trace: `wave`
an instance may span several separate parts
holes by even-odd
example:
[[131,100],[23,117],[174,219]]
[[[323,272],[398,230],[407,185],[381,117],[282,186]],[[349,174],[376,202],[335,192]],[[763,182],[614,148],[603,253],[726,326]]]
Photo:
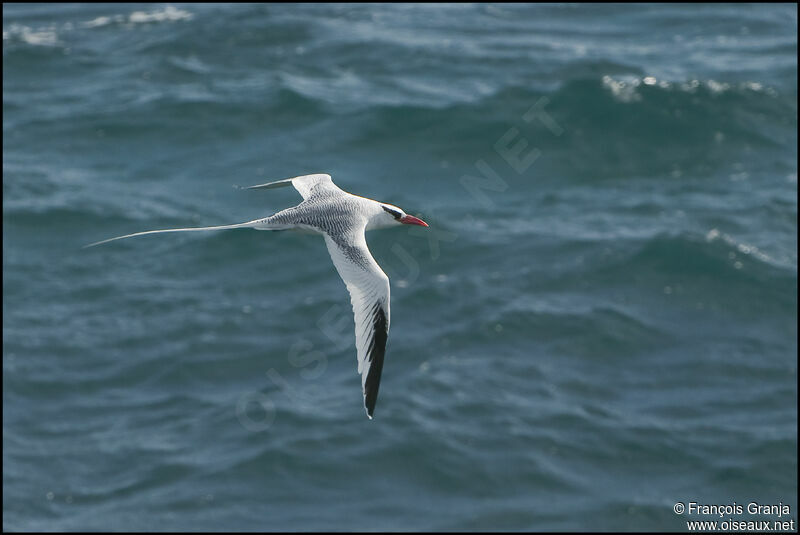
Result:
[[661,233],[644,241],[636,240],[618,245],[619,250],[609,261],[595,265],[591,271],[565,274],[552,284],[554,288],[573,288],[577,283],[592,288],[637,288],[637,299],[643,302],[669,302],[691,307],[693,313],[714,309],[744,314],[748,316],[781,318],[791,317],[797,306],[797,279],[796,264],[790,260],[776,259],[756,247],[732,238],[714,229],[705,235],[691,232],[674,233]]
[[3,29],[3,39],[4,45],[20,44],[35,47],[68,47],[67,42],[72,40],[71,34],[76,30],[98,28],[113,25],[133,26],[134,25],[189,20],[193,19],[193,14],[185,10],[168,5],[163,8],[150,11],[134,11],[128,14],[120,14],[96,17],[90,20],[81,22],[66,22],[58,24],[41,25],[36,27],[15,23]]
[[5,46],[7,41],[10,43],[18,42],[33,46],[53,46],[59,43],[57,32],[54,26],[41,27],[35,29],[25,25],[13,24],[7,29],[3,28],[3,41]]
[[[733,166],[744,163],[749,171],[770,160],[786,175],[796,171],[796,92],[784,92],[753,82],[725,85],[710,80],[668,83],[646,77],[636,86],[624,86],[617,80],[605,77],[569,81],[551,92],[522,87],[507,88],[476,102],[457,104],[441,109],[418,106],[374,106],[355,115],[356,127],[349,141],[353,148],[364,147],[389,150],[405,139],[423,139],[427,149],[448,164],[472,166],[478,157],[498,159],[494,144],[511,130],[543,155],[531,170],[537,176],[548,175],[579,182],[624,177],[655,177],[671,179],[690,177],[730,176]],[[763,150],[761,160],[748,161],[748,155]]]
[[84,22],[83,26],[89,28],[107,26],[111,24],[138,24],[158,22],[164,22],[184,20],[190,20],[194,17],[191,12],[168,5],[161,9],[146,12],[144,11],[135,11],[127,15],[100,16],[88,21]]
[[738,241],[714,228],[703,236],[697,233],[660,234],[648,240],[626,261],[627,267],[632,269],[650,267],[656,270],[674,274],[701,275],[712,275],[718,279],[760,279],[777,282],[788,282],[794,279],[796,267],[780,261],[763,252],[755,246]]

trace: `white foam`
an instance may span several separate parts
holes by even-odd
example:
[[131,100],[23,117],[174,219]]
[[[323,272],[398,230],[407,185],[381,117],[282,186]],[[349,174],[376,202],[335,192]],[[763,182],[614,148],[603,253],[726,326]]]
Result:
[[183,20],[190,20],[193,16],[190,12],[170,6],[166,6],[164,9],[150,12],[145,12],[137,11],[130,14],[127,20],[131,23],[140,23],[157,22]]
[[106,26],[110,24],[135,24],[159,22],[166,22],[182,20],[189,20],[193,17],[192,13],[185,10],[176,8],[169,5],[162,9],[148,12],[140,11],[133,12],[126,16],[121,14],[110,16],[100,16],[83,23],[83,27],[93,28]]
[[636,89],[640,82],[637,78],[627,81],[613,79],[611,76],[605,75],[602,80],[604,86],[609,89],[614,97],[619,101],[624,102],[628,102],[640,100],[641,98]]
[[[745,255],[750,255],[762,261],[774,265],[779,263],[776,260],[753,245],[738,241],[731,236],[721,232],[715,228],[709,231],[706,235],[706,241],[711,242],[720,239],[728,245]],[[729,259],[736,260],[736,253],[732,251],[729,254]]]
[[[640,100],[639,86],[657,86],[663,89],[672,90],[677,90],[688,93],[694,93],[700,88],[705,88],[713,94],[721,94],[729,91],[734,88],[731,84],[710,79],[706,81],[692,79],[681,82],[669,82],[665,80],[658,80],[653,76],[646,76],[642,78],[627,76],[616,78],[606,74],[602,80],[603,86],[611,92],[615,99],[621,102],[634,102]],[[737,85],[739,90],[762,91],[771,96],[775,96],[777,92],[771,87],[766,87],[758,82],[749,81]]]
[[113,17],[103,16],[98,17],[94,19],[83,24],[86,27],[99,27],[107,25],[113,22],[121,22],[124,20],[124,16],[118,15]]
[[711,79],[707,81],[706,86],[710,89],[712,93],[721,93],[727,91],[731,86],[727,83],[721,83]]
[[35,30],[27,26],[14,24],[7,30],[3,30],[3,41],[17,39],[30,45],[39,46],[53,46],[58,44],[58,37],[54,27],[48,27]]
[[[110,16],[99,16],[78,26],[85,28],[94,28],[106,26],[112,24],[133,24],[176,21],[192,19],[193,15],[188,11],[170,6],[166,6],[165,8],[148,12],[136,11],[126,15],[121,14]],[[56,27],[52,25],[34,29],[25,25],[13,24],[8,28],[3,30],[3,42],[18,40],[33,46],[54,46],[60,44]],[[68,32],[75,29],[75,24],[68,22],[59,27],[60,32]]]
[[25,42],[32,45],[38,45],[51,46],[57,44],[57,34],[53,31],[43,31],[35,32],[31,31],[23,34],[22,37]]

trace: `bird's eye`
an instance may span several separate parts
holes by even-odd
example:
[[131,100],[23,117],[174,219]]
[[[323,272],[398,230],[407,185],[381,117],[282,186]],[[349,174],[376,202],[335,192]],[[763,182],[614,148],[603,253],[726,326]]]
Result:
[[389,208],[385,206],[381,206],[386,212],[390,214],[396,219],[400,218],[402,214],[396,210]]

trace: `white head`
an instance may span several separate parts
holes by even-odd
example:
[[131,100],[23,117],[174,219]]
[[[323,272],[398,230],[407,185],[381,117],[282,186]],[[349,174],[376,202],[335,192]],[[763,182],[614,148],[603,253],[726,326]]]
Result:
[[386,203],[377,203],[380,207],[369,221],[367,229],[381,228],[404,224],[418,225],[428,227],[427,223],[413,216],[407,214],[399,207]]

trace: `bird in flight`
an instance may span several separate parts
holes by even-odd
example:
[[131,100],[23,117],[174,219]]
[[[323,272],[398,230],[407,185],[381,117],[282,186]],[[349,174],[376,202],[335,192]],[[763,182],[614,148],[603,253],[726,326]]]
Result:
[[323,235],[334,265],[349,291],[354,314],[358,370],[361,375],[364,406],[368,417],[372,419],[377,398],[390,322],[390,290],[389,279],[371,255],[365,239],[365,231],[404,224],[428,226],[424,221],[406,213],[397,206],[354,195],[344,191],[335,185],[328,174],[311,174],[254,186],[247,189],[268,189],[292,185],[304,199],[301,203],[264,218],[236,224],[205,227],[169,229],[145,231],[107,239],[87,245],[91,247],[121,239],[156,233],[251,228],[259,230],[282,230],[299,229]]

